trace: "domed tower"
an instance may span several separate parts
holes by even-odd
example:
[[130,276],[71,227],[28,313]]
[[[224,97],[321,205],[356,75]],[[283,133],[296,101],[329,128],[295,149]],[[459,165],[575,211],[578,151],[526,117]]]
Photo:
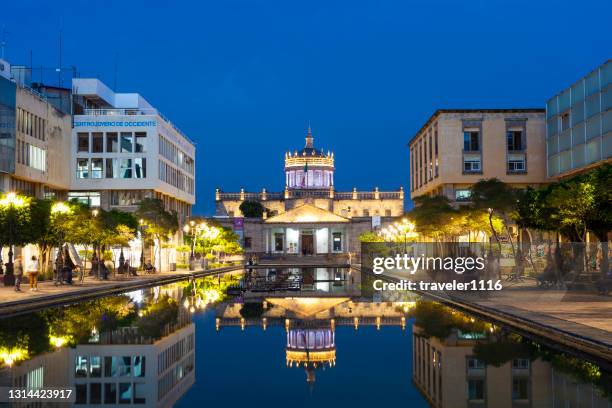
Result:
[[314,146],[311,127],[309,126],[307,131],[305,147],[299,151],[289,152],[285,153],[285,164],[286,186],[289,189],[302,189],[317,190],[315,189],[327,190],[333,187],[334,181],[334,154],[329,152],[325,153],[323,149],[319,150],[315,149]]
[[306,379],[308,383],[312,385],[315,380],[315,371],[326,366],[331,367],[335,366],[336,358],[335,333],[333,327],[310,327],[308,324],[301,327],[290,328],[287,333],[286,362],[288,367],[303,367],[306,373]]

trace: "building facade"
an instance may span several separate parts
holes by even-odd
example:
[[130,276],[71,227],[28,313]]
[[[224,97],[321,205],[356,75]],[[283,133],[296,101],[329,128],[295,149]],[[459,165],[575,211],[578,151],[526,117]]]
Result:
[[[403,215],[404,199],[403,187],[396,191],[382,192],[377,188],[368,192],[349,191],[339,192],[335,190],[334,180],[335,166],[333,153],[315,148],[312,132],[309,127],[306,137],[305,148],[285,153],[285,189],[281,192],[269,192],[265,189],[257,193],[244,191],[227,193],[216,189],[216,219],[223,225],[231,227],[242,237],[245,251],[275,255],[292,255],[301,256],[342,254],[360,252],[359,235]],[[258,201],[266,209],[263,218],[244,218],[239,206],[246,201]]]
[[545,109],[478,109],[450,110],[442,109],[436,111],[421,128],[410,142],[410,197],[414,198],[423,195],[444,195],[455,203],[469,201],[470,187],[481,179],[496,178],[514,187],[538,186],[546,183]]
[[7,62],[0,60],[0,64],[5,68],[0,69],[0,191],[12,191],[39,198],[64,198],[70,186],[70,171],[65,165],[65,159],[70,153],[71,117],[58,109],[42,94],[29,87],[26,83],[16,82],[10,73],[11,69]]
[[135,93],[115,93],[97,79],[80,79],[73,79],[74,123],[72,132],[71,163],[71,189],[68,196],[105,209],[117,208],[126,211],[134,211],[143,198],[158,198],[163,201],[167,210],[177,211],[180,223],[184,223],[191,216],[191,208],[195,201],[195,144],[140,95]]
[[590,169],[600,164],[612,161],[612,60],[609,60],[575,83],[548,100],[546,107],[546,117],[547,173],[549,177],[556,179],[573,175]]

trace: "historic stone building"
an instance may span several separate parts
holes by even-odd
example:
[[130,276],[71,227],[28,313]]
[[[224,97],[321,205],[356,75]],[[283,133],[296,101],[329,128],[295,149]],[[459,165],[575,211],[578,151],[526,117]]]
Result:
[[[309,127],[306,137],[305,148],[285,153],[285,189],[281,192],[268,192],[265,188],[260,192],[238,192],[228,193],[216,190],[216,219],[225,225],[231,226],[243,239],[246,252],[282,255],[326,255],[360,252],[359,234],[390,222],[404,213],[404,193],[402,188],[396,191],[383,192],[376,188],[372,191],[364,192],[357,191],[339,192],[334,189],[334,154],[314,147],[312,131]],[[259,201],[267,210],[262,218],[244,218],[239,207],[245,201]]]

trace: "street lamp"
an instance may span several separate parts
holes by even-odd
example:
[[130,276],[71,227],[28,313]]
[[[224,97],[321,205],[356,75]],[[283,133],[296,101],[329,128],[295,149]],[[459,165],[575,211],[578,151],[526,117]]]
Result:
[[14,192],[8,192],[0,201],[0,206],[8,211],[7,223],[8,239],[9,252],[8,253],[8,262],[6,265],[6,274],[4,278],[4,282],[5,286],[11,286],[14,284],[13,265],[13,244],[15,240],[15,215],[14,211],[27,205],[27,200],[23,197],[18,195]]
[[144,219],[140,218],[139,221],[140,236],[141,244],[140,267],[140,270],[144,270]]

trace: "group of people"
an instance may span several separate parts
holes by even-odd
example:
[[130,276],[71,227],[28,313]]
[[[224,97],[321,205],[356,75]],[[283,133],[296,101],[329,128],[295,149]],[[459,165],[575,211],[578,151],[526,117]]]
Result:
[[[30,291],[38,291],[38,286],[39,264],[36,256],[32,256],[30,261],[27,265],[27,273],[29,281],[30,287]],[[21,285],[24,273],[24,264],[21,256],[20,255],[16,257],[14,264],[15,288],[17,292],[21,291]]]

